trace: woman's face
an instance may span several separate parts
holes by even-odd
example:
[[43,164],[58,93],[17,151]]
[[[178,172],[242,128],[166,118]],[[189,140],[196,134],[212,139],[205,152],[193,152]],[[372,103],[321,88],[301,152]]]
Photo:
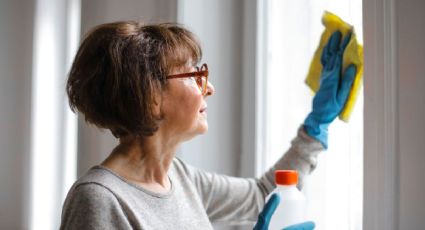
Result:
[[[173,135],[176,135],[181,141],[185,141],[191,139],[197,135],[205,133],[208,129],[207,116],[207,105],[206,98],[209,96],[214,94],[214,86],[208,82],[207,89],[207,93],[203,96],[194,78],[177,78],[175,79],[168,79],[168,85],[162,95],[161,111],[164,116],[164,120],[161,124],[161,129],[165,129]],[[176,74],[196,71],[194,67],[186,67],[172,72],[171,74]]]

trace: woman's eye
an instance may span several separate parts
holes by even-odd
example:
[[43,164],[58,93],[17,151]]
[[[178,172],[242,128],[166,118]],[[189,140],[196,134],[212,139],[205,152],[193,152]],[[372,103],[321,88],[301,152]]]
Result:
[[196,77],[192,76],[193,77],[188,77],[184,79],[183,79],[185,83],[191,86],[195,85],[196,83]]

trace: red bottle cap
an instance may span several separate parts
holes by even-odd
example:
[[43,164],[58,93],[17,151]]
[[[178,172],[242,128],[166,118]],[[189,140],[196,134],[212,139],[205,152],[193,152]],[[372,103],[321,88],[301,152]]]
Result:
[[298,182],[298,174],[296,170],[276,170],[275,173],[275,181],[276,185],[296,185]]

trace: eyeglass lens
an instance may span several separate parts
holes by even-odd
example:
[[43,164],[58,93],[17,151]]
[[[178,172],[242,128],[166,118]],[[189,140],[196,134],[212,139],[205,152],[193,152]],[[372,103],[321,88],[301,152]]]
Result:
[[[197,79],[198,86],[200,87],[202,94],[205,94],[207,86],[207,76],[205,75],[203,75]],[[207,69],[205,65],[202,65],[201,69],[199,70],[202,71],[207,71]]]

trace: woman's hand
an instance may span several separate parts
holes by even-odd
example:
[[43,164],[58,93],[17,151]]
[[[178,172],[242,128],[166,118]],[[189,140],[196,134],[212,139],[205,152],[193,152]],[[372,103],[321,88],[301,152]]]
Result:
[[344,51],[351,38],[351,34],[348,34],[341,43],[341,33],[338,31],[333,33],[323,50],[321,58],[321,62],[323,67],[320,82],[320,87],[313,100],[312,112],[307,117],[304,122],[305,131],[311,136],[322,143],[325,149],[327,149],[328,127],[333,120],[339,115],[343,108],[348,97],[356,72],[356,68],[353,64],[349,66],[343,74],[342,71],[342,64]]
[[[258,220],[255,226],[254,225],[254,230],[268,230],[269,226],[270,220],[272,216],[280,202],[280,198],[278,194],[273,194],[268,201],[262,211],[259,215]],[[281,230],[313,230],[315,226],[314,222],[308,221],[310,222],[306,222],[294,225],[289,226]]]

